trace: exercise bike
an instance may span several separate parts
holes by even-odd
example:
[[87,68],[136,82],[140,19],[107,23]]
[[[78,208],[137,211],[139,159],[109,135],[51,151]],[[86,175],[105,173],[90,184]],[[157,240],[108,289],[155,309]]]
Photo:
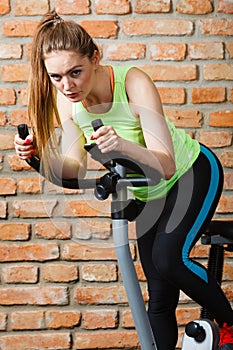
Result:
[[[160,175],[150,168],[140,164],[136,164],[134,160],[130,159],[121,159],[118,153],[112,152],[107,155],[103,155],[94,144],[87,144],[83,147],[90,153],[92,158],[100,162],[109,171],[100,178],[90,179],[68,179],[59,178],[54,175],[49,179],[55,185],[71,189],[94,189],[94,194],[98,200],[106,200],[110,194],[112,198],[111,211],[113,240],[119,266],[139,340],[142,350],[157,350],[155,340],[152,332],[144,302],[132,259],[129,246],[128,235],[128,222],[134,220],[138,214],[138,208],[135,201],[127,198],[128,187],[147,186],[155,185],[160,179]],[[224,249],[233,251],[233,222],[221,221],[212,221],[208,229],[202,239],[202,244],[211,244],[208,266],[209,271],[214,274],[221,284],[222,274],[224,254]],[[201,319],[190,322],[186,327],[182,343],[182,350],[217,350],[217,346],[219,341],[218,329],[207,309],[201,311]],[[26,162],[44,177],[43,170],[40,165],[40,158],[33,156]],[[18,132],[21,138],[24,139],[28,136],[28,129],[26,124],[22,124],[18,126]],[[92,123],[94,131],[103,125],[101,120],[97,119]],[[137,177],[133,176],[128,177],[129,174],[140,174]]]
[[[210,245],[208,260],[208,270],[217,280],[221,286],[224,262],[224,251],[233,251],[233,221],[213,220],[210,223],[206,231],[201,238],[201,243],[205,245]],[[202,308],[199,320],[195,320],[187,324],[182,342],[182,350],[218,350],[219,334],[218,327],[214,321],[214,316],[207,310],[209,309]]]

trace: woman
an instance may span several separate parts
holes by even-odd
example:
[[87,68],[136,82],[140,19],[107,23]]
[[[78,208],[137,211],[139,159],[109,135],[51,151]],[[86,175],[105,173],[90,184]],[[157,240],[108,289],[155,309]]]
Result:
[[[36,152],[43,160],[45,170],[48,174],[52,171],[65,178],[84,177],[86,170],[86,153],[83,146],[87,142],[95,141],[103,155],[111,151],[119,151],[122,157],[129,157],[153,169],[160,174],[160,182],[148,191],[144,188],[138,188],[133,191],[142,210],[136,222],[136,228],[141,261],[148,282],[149,300],[148,314],[157,345],[159,350],[174,350],[177,342],[177,326],[175,312],[181,290],[202,306],[208,308],[219,324],[221,337],[218,349],[225,350],[233,349],[233,312],[225,296],[217,282],[209,275],[205,268],[189,258],[190,251],[213,216],[222,191],[223,177],[222,169],[218,160],[210,150],[193,139],[182,130],[177,130],[164,115],[160,99],[156,87],[147,74],[135,67],[111,67],[100,64],[100,54],[98,48],[86,31],[75,22],[65,21],[53,11],[44,17],[38,27],[33,42],[31,57],[31,71],[29,105],[29,112],[33,133],[23,140],[16,134],[15,141],[16,152],[21,159],[26,159]],[[62,157],[59,156],[54,129],[54,114],[58,124],[62,129]],[[105,125],[93,132],[90,122],[100,117]]]

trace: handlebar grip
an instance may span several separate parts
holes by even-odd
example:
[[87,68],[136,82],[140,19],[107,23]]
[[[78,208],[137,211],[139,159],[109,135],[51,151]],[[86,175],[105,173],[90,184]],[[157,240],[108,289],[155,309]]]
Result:
[[26,138],[29,134],[28,128],[27,124],[21,124],[17,126],[18,130],[18,133],[21,139],[25,140]]
[[[38,172],[40,173],[40,160],[38,156],[32,155],[31,158],[26,159],[26,162],[33,168]],[[26,138],[29,134],[29,132],[27,124],[21,124],[17,126],[18,133],[21,139],[25,140]]]
[[101,119],[97,119],[92,121],[92,126],[95,132],[97,130],[102,126],[103,126],[103,123]]

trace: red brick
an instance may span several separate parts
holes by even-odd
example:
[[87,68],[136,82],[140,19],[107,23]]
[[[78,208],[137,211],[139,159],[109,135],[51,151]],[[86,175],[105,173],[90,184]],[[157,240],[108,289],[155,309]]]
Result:
[[17,125],[22,124],[26,123],[29,127],[30,125],[27,110],[23,110],[15,109],[9,113],[10,119],[10,124],[13,126],[19,126]]
[[135,328],[135,326],[131,311],[130,309],[126,309],[128,310],[124,310],[122,314],[122,327],[125,328]]
[[4,177],[0,178],[0,195],[14,195],[16,192],[16,180],[12,178],[2,178]]
[[226,42],[226,49],[231,59],[232,57],[233,59],[233,42]]
[[42,278],[44,281],[53,282],[66,282],[77,281],[78,277],[78,271],[76,266],[74,265],[54,264],[49,264],[43,267],[42,268]]
[[2,170],[3,166],[3,155],[0,154],[0,170]]
[[95,12],[98,14],[110,14],[121,15],[130,13],[130,4],[129,0],[107,0],[109,1],[103,0],[95,0],[94,5],[95,3],[94,9],[95,7]]
[[200,87],[196,88],[193,88],[192,91],[192,102],[193,104],[200,103],[215,103],[224,102],[226,99],[226,91],[225,87],[206,87],[198,88]]
[[135,263],[134,265],[137,276],[139,281],[141,281],[145,282],[146,280],[146,278],[140,262],[139,263]]
[[233,301],[232,285],[231,283],[226,283],[228,284],[224,284],[222,287],[223,290],[228,300],[231,302]]
[[209,121],[210,126],[219,127],[233,127],[233,110],[219,110],[221,111],[211,112],[210,115],[210,123]]
[[33,36],[33,34],[36,28],[39,23],[38,21],[24,20],[6,20],[2,22],[2,25],[3,35],[13,37],[29,37]]
[[62,258],[66,260],[116,260],[115,250],[114,247],[109,246],[109,243],[104,244],[102,243],[93,243],[85,242],[85,241],[82,243],[68,243],[64,244],[62,251]]
[[28,287],[19,287],[5,288],[1,288],[0,299],[0,305],[67,305],[68,301],[68,297],[66,287],[62,287],[46,286],[31,287],[27,286]]
[[112,43],[114,44],[109,44],[105,46],[106,54],[106,58],[112,60],[119,60],[121,61],[133,59],[141,59],[145,57],[146,47],[146,45],[138,43]]
[[0,88],[0,105],[14,105],[16,102],[16,95],[14,89],[10,88]]
[[149,19],[145,20],[137,19],[125,19],[122,24],[122,28],[123,32],[127,35],[184,35],[191,35],[193,32],[193,24],[191,21],[183,20],[155,20]]
[[15,244],[11,245],[2,243],[0,246],[0,261],[4,262],[17,261],[44,261],[57,259],[59,257],[59,253],[57,244],[53,243],[42,244],[38,243],[19,244]]
[[44,312],[42,311],[16,311],[11,313],[11,329],[14,330],[38,330],[43,328],[43,320]]
[[19,97],[19,99],[22,106],[27,106],[28,104],[28,89],[26,88],[22,88],[18,91]]
[[227,63],[220,63],[204,65],[203,69],[204,75],[204,79],[207,80],[216,80],[214,81],[221,80],[233,80],[233,64],[229,63],[225,62]]
[[3,134],[2,132],[0,140],[0,150],[7,150],[14,149],[14,134]]
[[[7,122],[6,115],[7,114],[1,111],[0,112],[0,126],[5,126]],[[1,159],[0,161],[1,163]]]
[[158,87],[158,91],[162,102],[164,104],[184,104],[185,102],[185,90],[184,88],[174,87]]
[[[218,214],[219,213],[233,213],[233,196],[223,196],[221,197],[216,210]],[[233,158],[233,152],[231,152],[232,160]],[[220,159],[221,161],[221,158]],[[233,164],[233,161],[232,162]]]
[[81,200],[77,201],[74,200],[70,201],[66,201],[63,206],[63,216],[68,217],[83,217],[87,216],[90,217],[109,216],[110,210],[109,204],[111,204],[107,201],[99,202],[91,200]]
[[76,349],[104,349],[104,350],[112,348],[117,349],[132,348],[139,347],[139,343],[137,335],[135,331],[123,332],[117,331],[119,332],[110,332],[106,333],[106,332],[102,333],[98,332],[90,333],[91,332],[85,333],[80,333],[80,332],[75,335],[75,343]]
[[7,161],[9,164],[11,168],[11,170],[16,171],[29,170],[31,171],[32,169],[25,161],[20,159],[16,154],[10,154],[8,155],[7,156]]
[[186,51],[186,44],[182,43],[171,43],[165,42],[167,43],[155,43],[149,44],[150,59],[155,60],[165,60],[180,61],[185,59]]
[[82,190],[78,190],[64,188],[60,186],[54,184],[48,181],[45,181],[45,185],[46,193],[53,194],[82,194],[86,191]]
[[92,37],[97,38],[116,38],[117,36],[117,29],[118,31],[117,21],[109,20],[94,20],[90,21],[81,21],[80,25],[82,25]]
[[117,327],[118,319],[118,313],[116,310],[108,309],[102,309],[98,308],[97,310],[88,310],[83,313],[83,320],[84,328],[87,329],[100,329],[115,328]]
[[227,281],[232,279],[233,267],[231,263],[226,263],[228,262],[224,261],[223,279],[223,281]]
[[[124,287],[120,285],[121,286],[115,285],[113,285],[109,287],[95,287],[97,286],[89,287],[79,287],[75,290],[74,297],[77,302],[81,304],[116,304],[127,303],[127,299]],[[142,286],[141,290],[143,299],[146,303],[148,300],[148,295],[147,288],[144,287],[146,286]]]
[[196,319],[199,319],[200,315],[200,308],[198,307],[187,307],[187,305],[186,304],[184,308],[182,307],[177,308],[176,313],[178,325],[180,325],[185,326],[187,323],[192,321]]
[[86,219],[84,220],[82,219],[75,223],[75,224],[73,228],[73,238],[76,239],[89,239],[93,237],[93,238],[104,239],[110,238],[111,232],[111,223],[109,219],[107,220],[100,220],[93,218],[92,217],[91,221],[90,219]]
[[42,185],[43,181],[40,177],[36,178],[31,178],[27,177],[25,178],[21,178],[17,179],[17,188],[18,192],[25,193],[33,193],[35,194],[42,193]]
[[49,1],[47,0],[42,0],[38,1],[30,0],[24,1],[20,0],[16,0],[14,4],[14,15],[17,16],[28,16],[43,15],[47,12],[49,11]]
[[224,189],[227,190],[233,190],[233,173],[225,173],[224,176]]
[[21,59],[22,57],[22,45],[18,44],[13,44],[15,45],[10,44],[6,44],[2,43],[0,45],[0,59]]
[[3,281],[5,281],[5,283],[37,283],[38,281],[38,267],[37,267],[33,265],[16,265],[14,266],[10,265],[12,266],[7,266],[2,268],[2,273]]
[[56,10],[59,14],[81,14],[79,15],[89,14],[90,12],[90,7],[89,0],[55,0],[54,5],[54,6]]
[[71,344],[70,335],[69,333],[49,333],[45,334],[39,333],[34,333],[32,334],[29,333],[25,334],[21,334],[13,335],[15,334],[3,335],[1,338],[2,347],[8,350],[13,350],[18,349],[16,350],[35,349],[39,349],[43,348],[44,349],[57,350],[57,349],[61,350],[65,350],[70,349]]
[[81,318],[81,314],[79,311],[61,310],[63,311],[57,310],[51,310],[46,312],[46,326],[51,329],[68,328],[74,327],[79,325],[80,323]]
[[168,117],[177,127],[188,128],[197,128],[201,127],[202,115],[199,111],[193,110],[179,110],[169,109],[165,109],[165,113]]
[[29,73],[29,68],[28,64],[24,64],[22,63],[20,64],[10,64],[1,66],[2,80],[6,82],[26,82],[28,81]]
[[2,312],[0,314],[0,330],[2,331],[6,330],[7,326],[7,314]]
[[220,156],[220,160],[224,167],[231,168],[233,168],[233,151],[231,150],[226,150],[228,151],[224,151]]
[[171,7],[171,0],[162,0],[158,1],[150,0],[136,0],[134,11],[137,13],[143,14],[152,13],[166,13],[170,11]]
[[212,2],[209,0],[195,0],[197,1],[189,0],[177,0],[177,5],[176,10],[180,13],[194,15],[207,14],[212,12],[213,10]]
[[117,280],[117,269],[115,264],[86,264],[88,265],[84,265],[81,267],[81,271],[82,279],[86,281],[93,282],[112,282]]
[[219,42],[193,42],[195,43],[190,43],[188,46],[188,54],[191,60],[192,59],[199,59],[203,60],[212,59],[223,59],[224,57],[224,48],[223,43]]
[[10,0],[0,0],[0,15],[4,15],[10,12]]
[[208,256],[209,251],[209,247],[206,245],[202,245],[199,241],[192,249],[190,256],[190,257],[195,259],[198,258],[207,258]]
[[35,233],[37,237],[47,239],[58,239],[63,240],[72,238],[71,237],[71,226],[69,222],[60,221],[56,221],[54,220],[51,222],[36,222],[35,227]]
[[7,202],[3,201],[0,201],[0,218],[6,218],[7,214]]
[[229,18],[209,18],[207,19],[200,19],[199,23],[199,27],[202,33],[206,35],[211,35],[228,36],[233,35],[233,19]]
[[231,102],[233,102],[233,89],[230,89],[230,93],[229,100]]
[[196,65],[190,64],[185,64],[173,66],[167,65],[155,64],[157,65],[150,65],[142,66],[141,68],[145,70],[152,78],[155,81],[189,81],[196,80],[197,78],[197,69]]
[[20,240],[28,240],[30,233],[30,224],[25,223],[13,222],[3,222],[5,223],[0,223],[0,240],[7,240],[11,241]]
[[233,4],[231,0],[219,0],[218,3],[218,12],[221,12],[227,14],[232,14],[233,12]]
[[28,218],[42,218],[51,217],[52,215],[57,202],[56,200],[15,200],[13,204],[14,214],[15,217]]
[[221,132],[201,131],[200,134],[200,139],[199,137],[200,142],[211,148],[214,147],[227,147],[231,146],[232,142],[232,133],[230,132]]

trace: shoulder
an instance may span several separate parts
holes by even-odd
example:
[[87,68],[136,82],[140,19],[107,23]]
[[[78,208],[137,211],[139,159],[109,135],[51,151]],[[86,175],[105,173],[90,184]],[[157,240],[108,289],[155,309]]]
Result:
[[72,104],[62,93],[58,91],[57,94],[57,105],[58,111],[62,122],[63,121],[69,119],[71,119],[72,115]]
[[138,94],[142,91],[145,91],[145,89],[156,89],[154,83],[149,75],[144,71],[136,67],[132,67],[127,73],[126,77],[125,82],[126,89],[128,94],[130,94],[130,92]]
[[157,100],[159,96],[158,97],[158,92],[156,87],[153,81],[149,75],[144,71],[141,69],[136,67],[132,67],[128,72],[126,76],[125,85],[127,94],[130,102],[134,103],[138,103],[140,101],[144,101],[144,102],[148,101],[150,99]]
[[126,81],[127,82],[135,81],[137,79],[142,82],[145,83],[152,83],[153,85],[153,82],[151,78],[145,71],[138,67],[134,66],[133,67],[129,67],[128,72],[127,70]]

